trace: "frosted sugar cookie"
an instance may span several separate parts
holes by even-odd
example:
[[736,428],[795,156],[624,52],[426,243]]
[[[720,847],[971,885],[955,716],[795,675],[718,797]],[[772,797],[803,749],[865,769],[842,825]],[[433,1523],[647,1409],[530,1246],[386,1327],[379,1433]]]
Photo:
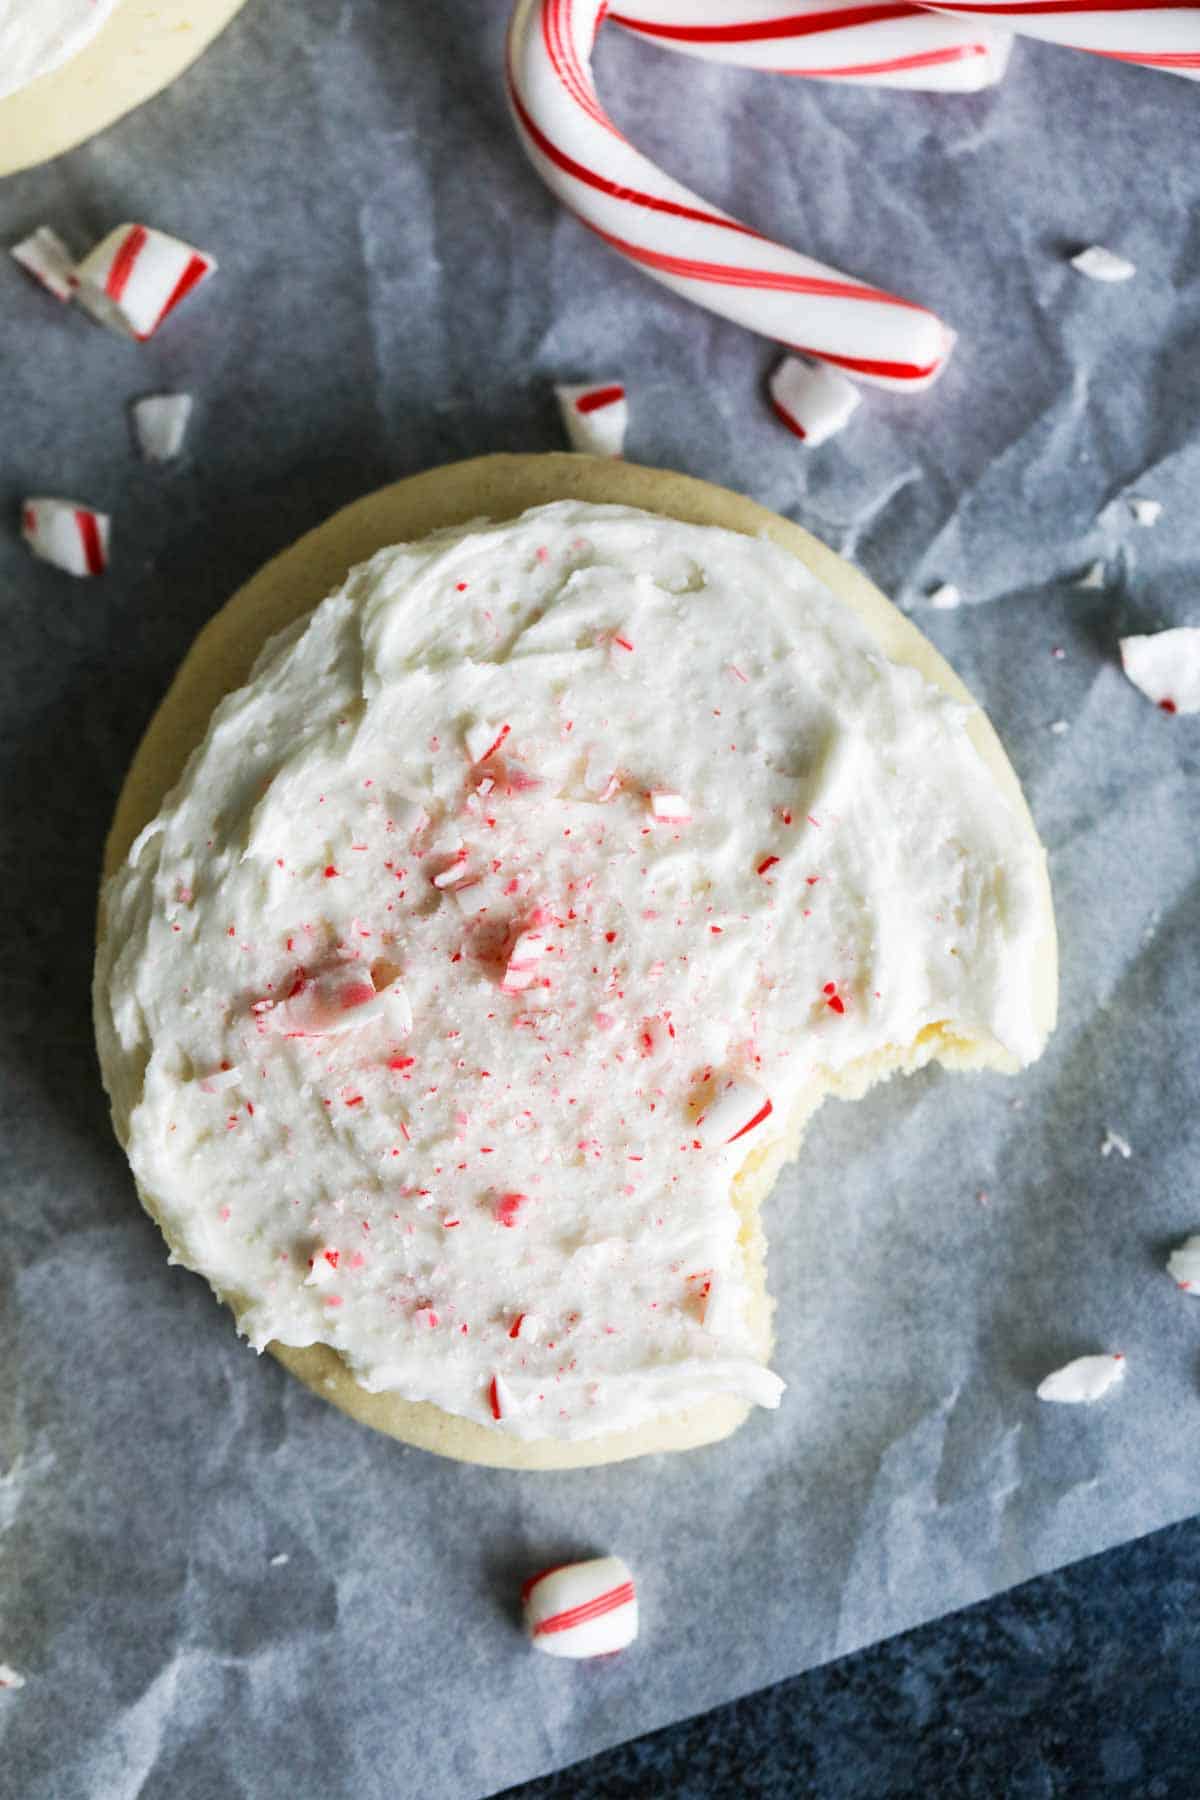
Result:
[[772,1367],[759,1206],[819,1100],[928,1061],[1016,1070],[1040,1054],[1055,1011],[1054,931],[1044,857],[1012,772],[988,724],[926,641],[859,575],[801,531],[724,489],[608,461],[553,456],[480,459],[397,484],[338,515],[259,574],[202,633],[146,737],[123,792],[109,848],[96,978],[97,1038],[119,1138],[176,1259],[206,1276],[252,1341],[367,1423],[444,1454],[519,1467],[569,1466],[712,1441],[783,1392]]

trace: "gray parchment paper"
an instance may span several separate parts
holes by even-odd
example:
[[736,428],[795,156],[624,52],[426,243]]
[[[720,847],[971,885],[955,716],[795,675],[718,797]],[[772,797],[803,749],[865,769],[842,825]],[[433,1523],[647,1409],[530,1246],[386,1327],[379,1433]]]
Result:
[[[760,396],[771,347],[649,285],[554,207],[523,161],[503,111],[500,0],[250,0],[235,26],[171,92],[61,163],[0,184],[0,243],[49,221],[78,249],[124,218],[153,221],[217,253],[222,273],[143,350],[107,334],[0,266],[0,593],[3,597],[4,1378],[0,1395],[0,1656],[27,1678],[1,1701],[3,1788],[25,1800],[311,1800],[480,1796],[1191,1512],[1200,1493],[1200,1310],[1162,1272],[1165,1249],[1200,1224],[1196,1042],[1200,721],[1162,716],[1125,681],[1114,657],[1120,633],[1200,620],[1200,172],[1195,85],[1049,48],[1019,45],[1005,85],[976,98],[877,94],[710,69],[606,34],[597,68],[621,124],[701,191],[805,249],[936,306],[963,334],[946,379],[924,398],[870,397],[842,438],[808,454],[775,424]],[[985,702],[1013,753],[1051,853],[1064,948],[1062,1025],[1043,1063],[1019,1081],[927,1074],[825,1112],[769,1209],[785,1405],[715,1450],[586,1474],[525,1478],[451,1466],[368,1435],[242,1347],[199,1280],[169,1269],[109,1134],[87,1019],[94,887],[103,828],[139,732],[196,629],[266,557],[342,503],[399,474],[483,450],[558,447],[550,381],[615,375],[632,393],[631,457],[716,478],[792,515],[856,558],[912,611]],[[545,1562],[611,1548],[630,1559],[645,1597],[642,1643],[619,1660],[576,1668],[526,1653],[515,1620],[518,1581]],[[15,535],[18,497],[49,490],[112,509],[115,560],[105,580],[79,585],[29,560]],[[130,451],[128,401],[173,386],[195,391],[197,410],[183,465],[151,471]],[[1035,1379],[1071,1355],[1109,1347],[1128,1353],[1125,1387],[1093,1410],[1039,1407]],[[1131,256],[1139,274],[1121,288],[1087,283],[1064,259],[1093,240]],[[960,611],[929,611],[923,598],[943,580],[963,589]],[[1166,503],[1155,530],[1133,524],[1128,493]],[[1072,585],[1099,558],[1103,592]],[[1100,1154],[1109,1127],[1134,1151]]]

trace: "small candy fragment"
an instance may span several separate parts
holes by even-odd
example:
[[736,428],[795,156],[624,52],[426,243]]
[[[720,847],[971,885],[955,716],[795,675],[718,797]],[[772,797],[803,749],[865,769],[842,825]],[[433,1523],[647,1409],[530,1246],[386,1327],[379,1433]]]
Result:
[[1105,586],[1105,564],[1100,560],[1093,562],[1081,578],[1074,583],[1075,589],[1083,591],[1102,591]]
[[485,721],[479,721],[468,728],[464,736],[464,741],[468,757],[473,766],[482,763],[495,753],[510,733],[511,727],[508,723],[494,724]]
[[1167,1264],[1168,1271],[1181,1289],[1192,1294],[1200,1295],[1200,1236],[1192,1235],[1170,1254]]
[[509,1385],[501,1374],[495,1373],[492,1378],[487,1389],[489,1409],[494,1420],[498,1422],[513,1415],[520,1410],[520,1404]]
[[1131,495],[1126,498],[1135,523],[1140,526],[1151,529],[1156,526],[1164,510],[1164,503],[1153,498]]
[[1101,1156],[1106,1159],[1115,1151],[1124,1159],[1129,1159],[1132,1155],[1132,1146],[1124,1137],[1108,1128],[1100,1148]]
[[383,1018],[399,1035],[412,1031],[412,1006],[401,982],[396,981],[378,991],[362,963],[343,963],[312,978],[300,972],[287,996],[277,1001],[269,999],[256,1002],[252,1008],[259,1031],[294,1037],[324,1037],[355,1030]]
[[164,233],[139,224],[124,224],[109,234],[81,260],[76,269],[79,303],[101,324],[141,341],[148,340],[177,305],[218,268],[214,258]]
[[1164,712],[1186,714],[1200,712],[1200,627],[1178,627],[1157,633],[1120,639],[1120,649],[1123,669],[1130,680]]
[[951,583],[943,583],[931,592],[928,597],[928,603],[931,608],[938,610],[953,610],[958,608],[961,604],[962,599],[961,592],[957,586]]
[[1102,246],[1092,245],[1070,258],[1071,266],[1090,279],[1106,283],[1119,283],[1130,279],[1136,272],[1136,265]]
[[634,1580],[625,1562],[614,1555],[545,1570],[525,1583],[521,1595],[525,1625],[534,1647],[554,1656],[575,1659],[611,1654],[629,1646],[638,1636],[638,1606]]
[[0,1663],[0,1690],[18,1690],[26,1686],[26,1678],[21,1674],[5,1663]]
[[110,517],[69,499],[42,496],[28,499],[22,505],[22,537],[35,556],[76,577],[96,576],[107,568],[110,531]]
[[659,791],[652,791],[648,797],[652,816],[657,822],[672,823],[688,823],[692,817],[687,801],[678,793]]
[[1100,1399],[1125,1376],[1125,1360],[1122,1353],[1082,1356],[1045,1377],[1036,1390],[1038,1399],[1049,1402],[1072,1404],[1090,1404]]
[[628,420],[628,404],[624,387],[616,382],[579,385],[557,385],[555,391],[567,437],[572,449],[580,453],[618,458],[622,455]]
[[323,1286],[334,1280],[340,1258],[340,1252],[332,1247],[320,1247],[311,1258],[310,1272],[305,1280],[305,1286]]
[[757,1084],[746,1080],[730,1078],[719,1085],[711,1103],[695,1122],[695,1130],[705,1147],[721,1147],[735,1143],[765,1122],[774,1109],[771,1099]]
[[862,396],[850,381],[828,365],[810,363],[794,356],[786,356],[773,372],[767,384],[774,410],[784,425],[810,448],[817,447],[842,429],[860,404]]
[[56,298],[64,302],[70,301],[76,292],[75,260],[64,243],[50,227],[42,226],[21,242],[11,247],[10,253],[19,265]]
[[531,986],[537,975],[541,959],[551,947],[540,930],[535,928],[520,932],[509,954],[504,977],[501,986],[503,992],[510,994],[523,991]]
[[135,432],[142,457],[149,462],[167,462],[177,457],[181,450],[193,406],[192,395],[183,393],[150,396],[134,403],[133,410]]
[[515,1228],[528,1199],[526,1194],[518,1192],[506,1192],[497,1196],[493,1204],[493,1217],[498,1224],[509,1229]]

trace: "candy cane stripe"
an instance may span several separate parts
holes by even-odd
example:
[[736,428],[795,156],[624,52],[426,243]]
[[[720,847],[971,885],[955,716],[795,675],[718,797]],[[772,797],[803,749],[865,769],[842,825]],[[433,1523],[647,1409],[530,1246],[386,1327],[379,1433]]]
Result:
[[210,268],[209,260],[198,253],[194,253],[163,306],[153,328],[154,330],[206,276]]
[[1043,39],[1119,61],[1154,67],[1195,80],[1200,73],[1200,7],[1191,0],[1158,0],[1152,5],[1142,5],[1133,0],[1002,0],[998,5],[976,0],[951,0],[935,9],[948,16],[981,19]]
[[97,516],[91,510],[76,508],[75,519],[81,542],[88,574],[93,576],[105,572],[106,562]]
[[894,87],[973,92],[999,81],[1006,70],[1011,34],[958,23],[910,0],[864,0],[839,6],[835,0],[813,0],[805,7],[792,0],[621,0],[617,11],[607,17],[643,40],[694,56],[796,77],[848,80]]
[[110,299],[117,303],[121,300],[140,254],[147,240],[148,234],[145,227],[138,225],[131,228],[116,253],[104,284],[104,290]]
[[625,389],[618,384],[593,390],[579,398],[575,403],[576,410],[582,414],[587,414],[617,402],[625,397]]
[[628,1581],[600,1596],[547,1618],[536,1625],[533,1635],[537,1637],[563,1632],[629,1604],[634,1600],[635,1592],[633,1581]]

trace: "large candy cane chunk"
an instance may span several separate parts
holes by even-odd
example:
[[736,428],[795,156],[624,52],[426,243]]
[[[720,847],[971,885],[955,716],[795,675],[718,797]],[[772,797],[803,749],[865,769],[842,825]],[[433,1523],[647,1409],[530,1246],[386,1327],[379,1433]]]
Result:
[[860,403],[861,397],[853,385],[835,370],[826,366],[807,363],[799,358],[787,357],[777,367],[770,378],[769,389],[775,412],[784,425],[811,448],[819,446],[843,428]]
[[1100,1399],[1125,1376],[1125,1363],[1122,1353],[1083,1356],[1046,1376],[1037,1387],[1037,1397],[1042,1401],[1061,1404],[1090,1404]]
[[705,202],[643,157],[617,130],[600,106],[588,61],[605,0],[518,0],[508,35],[509,98],[524,147],[548,186],[591,230],[657,280],[714,311],[878,385],[915,391],[938,376],[953,345],[953,334],[936,316],[913,303],[867,286],[770,240]]
[[622,455],[628,420],[628,405],[624,387],[615,381],[582,385],[557,385],[555,391],[568,441],[574,451],[593,455],[618,457]]
[[216,259],[166,234],[138,224],[124,224],[111,233],[84,258],[77,268],[79,301],[93,317],[110,328],[141,341],[148,339],[181,301],[217,269]]
[[1118,60],[1166,70],[1200,81],[1200,5],[1169,0],[1167,5],[1146,5],[1143,0],[1099,0],[1093,7],[1081,0],[966,0],[961,4],[939,4],[932,10],[985,23]]
[[961,24],[933,16],[921,7],[891,0],[858,5],[851,0],[619,0],[607,18],[652,42],[699,57],[796,76],[843,79],[869,85],[949,91],[977,91],[1000,80],[1006,70],[1012,35],[968,22]]
[[526,1628],[535,1647],[551,1655],[576,1659],[609,1654],[628,1647],[638,1636],[638,1605],[634,1580],[625,1562],[614,1555],[546,1570],[527,1581],[521,1593]]
[[22,537],[35,556],[74,576],[83,577],[99,575],[107,568],[110,525],[110,517],[71,500],[53,497],[36,497],[25,500],[22,507]]

